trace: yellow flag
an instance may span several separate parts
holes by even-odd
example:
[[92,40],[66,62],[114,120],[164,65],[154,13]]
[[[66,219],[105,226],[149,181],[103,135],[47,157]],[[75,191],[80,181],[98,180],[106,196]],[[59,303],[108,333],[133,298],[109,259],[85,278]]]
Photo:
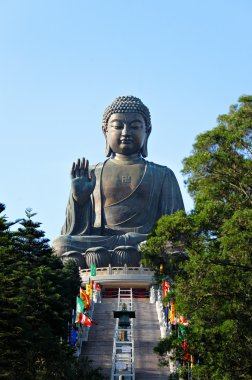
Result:
[[89,284],[86,284],[86,292],[89,296],[90,295],[91,287]]

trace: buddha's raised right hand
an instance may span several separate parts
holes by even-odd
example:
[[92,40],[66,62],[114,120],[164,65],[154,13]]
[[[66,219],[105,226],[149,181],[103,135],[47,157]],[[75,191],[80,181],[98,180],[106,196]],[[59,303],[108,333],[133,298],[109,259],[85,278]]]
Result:
[[95,187],[96,179],[93,171],[89,174],[89,161],[84,159],[83,157],[82,161],[79,159],[73,163],[70,175],[71,176],[72,184],[71,186],[74,199],[80,204],[84,204],[89,198]]

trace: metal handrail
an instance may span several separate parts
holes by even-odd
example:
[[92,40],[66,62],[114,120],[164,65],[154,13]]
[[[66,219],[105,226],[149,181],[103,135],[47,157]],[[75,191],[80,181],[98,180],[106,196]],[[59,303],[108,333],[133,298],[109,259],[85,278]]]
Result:
[[[119,328],[119,321],[117,317],[115,327],[113,343],[112,365],[111,376],[111,380],[121,379],[122,378],[126,380],[130,379],[135,380],[134,348],[133,324],[133,320],[131,317],[130,324],[130,328]],[[132,289],[124,289],[118,288],[118,295],[117,310],[122,310],[123,304],[127,304],[127,310],[132,311],[133,305],[133,296]],[[127,340],[124,339],[124,337],[127,333]]]

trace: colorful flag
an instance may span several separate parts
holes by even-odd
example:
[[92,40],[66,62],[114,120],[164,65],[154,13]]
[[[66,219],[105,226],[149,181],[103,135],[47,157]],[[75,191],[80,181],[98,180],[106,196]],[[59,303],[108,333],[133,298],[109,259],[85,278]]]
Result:
[[194,367],[194,356],[192,355],[190,355],[191,368]]
[[78,317],[78,313],[79,314],[84,312],[84,303],[82,299],[78,297],[76,297],[76,318],[75,322],[77,322]]
[[76,329],[72,328],[71,333],[71,339],[70,344],[73,346],[75,346],[77,339],[77,333]]
[[170,307],[169,314],[170,323],[172,324],[176,324],[175,313],[175,300],[172,300],[171,303]]
[[87,294],[86,294],[85,307],[86,310],[90,310],[90,296]]
[[181,315],[179,317],[179,322],[177,322],[185,326],[188,326],[189,322],[190,321],[187,321],[186,317],[185,317]]
[[166,281],[164,279],[162,282],[162,296],[165,297],[167,293],[168,291],[169,293],[171,286],[169,285],[171,284]]
[[81,299],[84,303],[86,306],[86,291],[82,288],[80,286],[80,297]]
[[71,323],[68,323],[68,335],[67,339],[68,343],[69,343],[73,346],[75,346],[77,338],[77,332],[75,328],[76,312],[75,310],[72,310],[72,318]]
[[84,308],[85,310],[89,310],[90,308],[90,298],[89,296],[83,288],[80,288],[80,297],[84,303]]
[[95,290],[97,291],[101,291],[101,288],[99,283],[96,283],[95,286]]
[[89,295],[91,290],[91,285],[90,284],[86,284],[86,294]]
[[185,366],[187,361],[188,361],[188,359],[190,360],[189,354],[189,350],[187,341],[183,341],[181,345],[181,347],[184,351],[183,357],[183,361],[182,365]]
[[92,285],[90,284],[86,284],[86,294],[89,295],[89,299],[92,300]]
[[78,319],[76,319],[76,323],[80,323],[84,325],[84,326],[88,326],[88,327],[92,325],[92,322],[90,318],[83,313],[79,313],[78,315]]
[[178,338],[181,339],[185,339],[187,332],[187,330],[186,326],[185,326],[182,324],[178,324]]
[[91,264],[91,276],[96,276],[96,265],[95,264]]

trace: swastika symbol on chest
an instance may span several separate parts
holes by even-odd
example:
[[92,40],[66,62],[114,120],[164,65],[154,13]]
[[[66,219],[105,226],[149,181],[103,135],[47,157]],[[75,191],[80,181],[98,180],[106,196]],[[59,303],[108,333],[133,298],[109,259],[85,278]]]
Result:
[[123,175],[122,178],[122,183],[131,183],[131,176],[129,176]]

